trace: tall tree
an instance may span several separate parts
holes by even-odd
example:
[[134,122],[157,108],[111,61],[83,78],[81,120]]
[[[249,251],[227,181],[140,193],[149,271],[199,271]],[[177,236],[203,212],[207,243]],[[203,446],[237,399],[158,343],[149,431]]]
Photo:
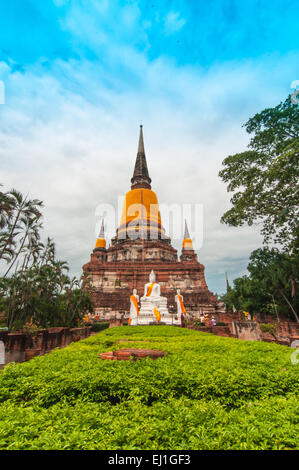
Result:
[[270,249],[266,247],[255,250],[251,255],[249,263],[247,267],[249,274],[234,280],[233,287],[228,289],[226,294],[221,298],[231,310],[233,305],[240,310],[247,310],[251,313],[268,313],[277,316],[277,312],[287,315],[294,320],[299,322],[299,318],[297,313],[299,306],[299,291],[294,285],[292,281],[296,279],[296,275],[299,269],[299,261],[298,256],[281,252],[274,248]]
[[273,108],[268,108],[252,117],[245,125],[246,130],[252,137],[248,146],[249,150],[229,156],[223,162],[224,167],[218,174],[227,185],[227,190],[234,193],[231,199],[232,207],[222,217],[221,221],[232,226],[240,226],[246,223],[250,225],[260,222],[265,243],[272,241],[283,245],[285,249],[292,252],[298,250],[299,240],[298,222],[299,196],[299,109],[298,105],[292,102],[290,95],[285,101]]
[[18,191],[14,189],[6,193],[0,192],[0,262],[3,261],[8,265],[6,276],[15,264],[20,256],[24,253],[24,245],[30,240],[39,239],[39,230],[41,227],[41,219],[42,215],[39,209],[43,206],[42,202],[36,199],[31,200],[24,196]]

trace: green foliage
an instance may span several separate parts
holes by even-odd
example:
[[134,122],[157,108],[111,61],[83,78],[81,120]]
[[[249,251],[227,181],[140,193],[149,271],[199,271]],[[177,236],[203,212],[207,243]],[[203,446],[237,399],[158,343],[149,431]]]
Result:
[[0,310],[6,313],[7,319],[7,325],[9,329],[19,329],[32,319],[39,327],[61,326],[76,327],[86,312],[92,312],[93,308],[91,300],[87,291],[81,290],[80,285],[80,281],[75,278],[71,279],[63,272],[67,269],[66,264],[52,258],[48,260],[47,265],[34,265],[22,272],[16,272],[12,277],[0,278]]
[[[42,215],[40,211],[43,202],[36,200],[30,200],[15,189],[5,193],[0,190],[0,265],[4,274],[0,279],[0,311],[5,314],[7,326],[10,330],[21,328],[32,319],[38,327],[59,326],[76,327],[85,313],[92,312],[92,304],[88,292],[88,281],[84,279],[85,289],[81,291],[81,281],[75,278],[71,279],[67,276],[68,266],[66,262],[57,260],[53,241],[49,237],[44,245],[40,240],[41,221]],[[6,265],[1,267],[1,263]]]
[[202,321],[194,321],[193,325],[196,327],[200,327],[207,326],[203,323],[200,322]]
[[258,312],[276,315],[277,310],[285,315],[289,315],[294,320],[298,321],[299,298],[296,280],[299,275],[299,260],[297,255],[291,255],[281,252],[274,248],[265,248],[255,250],[250,257],[250,261],[247,268],[250,274],[234,280],[233,287],[228,288],[227,293],[221,298],[231,310],[233,306],[239,310],[243,310],[248,311],[253,314]]
[[220,298],[226,305],[228,310],[232,310],[234,306],[239,312],[244,310],[253,313],[259,312],[264,313],[264,312],[271,313],[272,311],[270,301],[271,299],[268,294],[264,290],[259,281],[255,279],[251,279],[249,275],[245,275],[239,278],[238,278],[233,281],[233,287],[228,288],[227,292]]
[[[265,342],[247,342],[169,326],[133,327],[121,327],[108,329],[83,341],[34,359],[27,363],[7,366],[0,375],[0,449],[235,449],[298,449],[298,366],[291,364],[289,348]],[[101,352],[129,347],[159,349],[167,352],[165,356],[154,361],[148,358],[137,361],[103,361],[97,356]]]
[[[210,321],[208,324],[204,323],[201,323],[201,321],[194,321],[193,324],[195,327],[202,327],[211,326],[211,325]],[[226,324],[227,323],[221,322],[216,322],[216,326],[225,326]]]
[[261,323],[260,325],[259,323],[259,328],[260,328],[262,332],[267,332],[271,334],[275,334],[277,330],[277,324],[273,324],[269,323],[267,324]]
[[272,240],[285,246],[291,252],[298,250],[299,244],[298,214],[299,200],[299,190],[298,186],[299,170],[299,107],[288,97],[284,102],[273,108],[266,109],[247,121],[245,125],[247,133],[253,134],[247,151],[227,157],[223,162],[224,168],[218,173],[223,181],[228,184],[227,190],[234,193],[231,200],[232,206],[223,216],[221,221],[232,226],[240,226],[244,224],[262,223],[262,233],[266,243]]
[[37,325],[31,322],[27,322],[23,327],[22,332],[30,336],[35,336],[40,332],[41,328]]
[[235,280],[233,289],[228,289],[222,299],[228,307],[251,312],[271,313],[277,316],[277,311],[292,316],[297,322],[299,305],[298,288],[299,264],[299,228],[298,224],[299,192],[298,182],[299,174],[299,106],[291,102],[290,95],[284,102],[273,108],[266,109],[252,117],[245,125],[246,130],[252,137],[247,151],[229,156],[223,162],[224,167],[218,174],[227,185],[227,190],[234,193],[231,199],[232,207],[222,217],[221,221],[232,226],[260,224],[265,245],[273,241],[279,244],[282,251],[266,248],[254,251],[251,256],[251,261],[248,267],[249,274]]
[[[11,191],[5,192],[0,191],[0,261],[6,261],[6,268],[4,268],[4,277],[6,277],[26,250],[28,256],[34,258],[39,249],[41,222],[42,215],[39,209],[43,206],[42,201],[36,200],[29,200],[26,195],[25,199],[19,191],[12,189]],[[27,261],[26,255],[23,264],[23,267]]]
[[91,326],[91,331],[96,332],[102,331],[103,330],[109,328],[109,322],[94,322]]

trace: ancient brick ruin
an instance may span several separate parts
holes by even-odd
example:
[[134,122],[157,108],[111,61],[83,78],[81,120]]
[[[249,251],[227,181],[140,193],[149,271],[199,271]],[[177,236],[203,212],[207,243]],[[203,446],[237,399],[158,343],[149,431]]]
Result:
[[54,327],[42,330],[39,330],[37,334],[32,336],[24,333],[23,331],[10,333],[7,331],[0,331],[0,343],[3,344],[5,356],[5,361],[2,365],[0,362],[0,369],[10,362],[23,362],[37,356],[43,355],[56,348],[62,348],[73,342],[79,341],[88,337],[91,333],[91,328],[89,327],[72,328],[64,327]]
[[136,361],[136,360],[148,357],[148,358],[155,359],[162,357],[164,357],[165,353],[164,351],[155,350],[147,349],[143,349],[128,348],[119,350],[101,353],[99,355],[100,358],[106,360],[129,360]]
[[102,319],[112,320],[128,317],[130,299],[133,289],[137,289],[139,295],[143,293],[144,286],[152,269],[155,273],[157,281],[161,287],[161,295],[167,297],[169,312],[175,313],[174,299],[177,288],[181,290],[187,312],[195,318],[199,316],[201,309],[206,313],[214,314],[221,311],[221,307],[218,303],[215,295],[209,291],[204,274],[205,268],[198,260],[186,225],[180,261],[176,250],[172,247],[170,238],[166,234],[162,225],[157,196],[151,189],[151,181],[148,172],[144,148],[142,127],[141,125],[137,157],[133,176],[131,180],[132,185],[130,190],[125,197],[121,221],[115,237],[111,241],[111,245],[107,250],[103,224],[89,262],[83,266],[83,271],[90,281],[95,311]]

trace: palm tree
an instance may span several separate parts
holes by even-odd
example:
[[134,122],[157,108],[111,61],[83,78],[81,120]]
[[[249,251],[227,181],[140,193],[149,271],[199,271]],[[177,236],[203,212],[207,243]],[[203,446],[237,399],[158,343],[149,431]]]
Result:
[[[4,194],[1,190],[0,193],[0,229],[3,229],[8,223],[12,215],[13,209],[12,199],[5,193]],[[1,184],[0,184],[1,187],[3,185]]]
[[40,239],[40,229],[42,228],[42,224],[39,221],[39,217],[37,216],[31,217],[27,216],[27,217],[24,216],[20,218],[20,223],[22,223],[23,229],[24,231],[19,241],[19,245],[17,250],[15,251],[13,256],[10,261],[10,265],[6,272],[5,271],[4,277],[6,277],[11,270],[20,255],[25,251],[25,258],[28,251],[28,247],[25,247],[25,244],[28,238],[28,243],[29,247],[37,243]]
[[16,252],[20,254],[19,250],[16,248],[18,244],[18,238],[22,233],[26,232],[29,221],[35,220],[38,221],[42,215],[39,209],[43,205],[42,201],[36,199],[30,200],[23,196],[19,191],[13,189],[6,193],[0,193],[0,200],[0,260],[4,259],[7,263],[14,259]]
[[77,278],[70,279],[66,272],[70,269],[65,261],[57,260],[55,245],[52,239],[48,238],[44,244],[40,239],[40,233],[42,226],[40,209],[42,202],[36,199],[30,200],[14,189],[6,193],[0,191],[0,260],[7,264],[6,271],[0,279],[0,310],[6,312],[8,329],[22,327],[31,317],[43,327],[60,325],[67,326],[74,326],[81,317],[83,311],[91,311],[92,307],[91,301],[87,293],[80,288],[80,282]]

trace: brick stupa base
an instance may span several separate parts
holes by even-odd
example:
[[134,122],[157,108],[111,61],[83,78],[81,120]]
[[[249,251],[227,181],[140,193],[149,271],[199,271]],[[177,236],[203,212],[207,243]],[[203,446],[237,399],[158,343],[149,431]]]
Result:
[[106,360],[131,360],[135,361],[142,358],[149,357],[152,359],[156,359],[165,355],[164,351],[145,349],[140,349],[128,348],[123,350],[112,351],[99,354],[99,357]]
[[[104,220],[89,262],[83,266],[84,280],[84,287],[90,292],[94,307],[94,313],[98,315],[101,320],[111,321],[128,319],[130,308],[130,298],[135,288],[140,298],[145,294],[144,287],[148,282],[152,269],[161,288],[161,296],[167,298],[167,305],[169,313],[173,314],[177,312],[175,297],[178,289],[180,289],[186,310],[192,318],[199,318],[202,311],[209,314],[217,314],[223,311],[224,304],[219,303],[216,295],[209,291],[204,274],[205,267],[198,261],[198,257],[193,248],[193,244],[186,222],[181,254],[179,262],[177,250],[171,245],[171,240],[162,224],[157,195],[151,188],[151,179],[148,172],[144,146],[142,125],[140,131],[137,156],[133,176],[131,180],[131,190],[126,193],[119,225],[109,247],[106,247]],[[165,174],[165,185],[167,181],[167,174]]]

